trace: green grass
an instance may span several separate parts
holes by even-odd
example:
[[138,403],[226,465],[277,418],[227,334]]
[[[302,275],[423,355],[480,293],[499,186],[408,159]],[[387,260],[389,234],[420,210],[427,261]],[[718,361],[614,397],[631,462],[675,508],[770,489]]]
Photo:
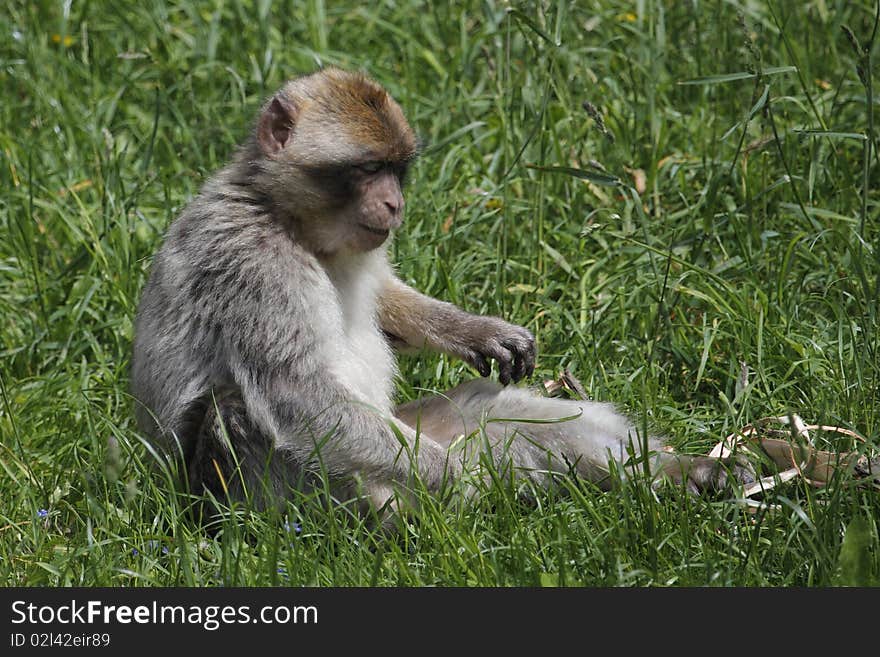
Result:
[[[853,428],[875,449],[880,441],[880,378],[878,174],[871,53],[856,53],[841,26],[867,45],[875,22],[870,2],[595,1],[506,4],[493,2],[267,3],[142,0],[123,10],[120,3],[5,2],[0,17],[0,584],[11,585],[727,585],[806,586],[880,582],[879,500],[844,475],[822,490],[794,481],[767,496],[778,510],[751,515],[730,499],[700,499],[629,483],[608,494],[576,481],[525,506],[501,485],[466,509],[429,504],[398,536],[383,536],[342,510],[302,496],[283,514],[256,514],[206,531],[193,523],[135,429],[127,386],[133,318],[140,289],[165,227],[244,136],[257,106],[286,78],[327,63],[368,70],[398,98],[426,145],[408,189],[407,219],[392,249],[402,277],[429,294],[528,326],[538,338],[541,357],[532,384],[570,367],[594,398],[616,401],[643,425],[657,426],[682,449],[699,453],[747,421],[794,411],[811,421]],[[402,361],[401,400],[476,376],[460,362],[427,355]],[[596,105],[611,136],[606,136],[582,105]],[[634,170],[644,171],[646,187],[636,192]],[[606,186],[602,173],[619,178],[623,185]],[[553,168],[577,168],[586,179]]]

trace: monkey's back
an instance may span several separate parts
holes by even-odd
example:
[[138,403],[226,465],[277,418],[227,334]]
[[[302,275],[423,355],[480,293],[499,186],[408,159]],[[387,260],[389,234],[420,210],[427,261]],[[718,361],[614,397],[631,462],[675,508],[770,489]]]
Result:
[[181,262],[177,253],[180,230],[190,219],[185,212],[172,226],[162,246],[154,258],[148,280],[142,292],[135,323],[135,334],[131,375],[131,388],[136,401],[135,411],[139,427],[150,436],[164,443],[172,440],[174,434],[185,449],[202,418],[204,392],[210,382],[206,372],[206,336],[197,336],[196,331],[201,322],[186,299],[186,289],[190,273]]
[[230,203],[228,193],[236,171],[230,167],[219,172],[207,182],[200,193],[171,224],[161,246],[154,257],[147,283],[142,291],[136,318],[130,388],[136,399],[136,415],[140,429],[164,443],[179,439],[184,449],[202,421],[212,392],[220,393],[231,384],[227,353],[221,338],[222,322],[235,298],[235,287],[248,284],[241,263],[250,259],[248,238],[253,239],[254,223],[262,214],[252,199],[242,196],[239,203]]

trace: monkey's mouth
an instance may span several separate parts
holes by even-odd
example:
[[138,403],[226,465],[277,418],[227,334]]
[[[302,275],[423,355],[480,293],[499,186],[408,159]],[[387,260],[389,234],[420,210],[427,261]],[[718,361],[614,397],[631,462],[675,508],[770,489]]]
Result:
[[373,227],[363,223],[357,223],[361,228],[374,235],[378,237],[387,238],[390,232],[388,229],[384,229]]

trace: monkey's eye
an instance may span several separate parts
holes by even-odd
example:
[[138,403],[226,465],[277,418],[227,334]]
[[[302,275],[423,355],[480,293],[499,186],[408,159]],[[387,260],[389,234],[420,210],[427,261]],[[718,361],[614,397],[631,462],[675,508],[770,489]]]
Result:
[[385,167],[384,162],[378,161],[369,161],[356,165],[356,168],[365,173],[372,174],[376,173]]

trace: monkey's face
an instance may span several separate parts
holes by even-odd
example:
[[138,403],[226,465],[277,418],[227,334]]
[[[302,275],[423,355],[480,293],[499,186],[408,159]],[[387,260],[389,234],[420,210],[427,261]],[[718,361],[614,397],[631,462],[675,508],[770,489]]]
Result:
[[287,84],[264,108],[257,126],[257,142],[265,159],[264,167],[272,182],[269,192],[274,202],[289,212],[294,221],[296,236],[315,252],[330,255],[342,252],[360,253],[380,247],[402,222],[404,202],[402,187],[407,168],[416,151],[416,140],[399,107],[379,84],[361,75],[329,69]]
[[349,200],[334,218],[328,218],[346,237],[346,247],[355,252],[367,251],[380,247],[387,239],[391,231],[399,228],[402,222],[404,202],[401,186],[404,173],[399,164],[396,171],[395,164],[374,160],[370,160],[352,166],[346,173],[345,190],[342,197]]

